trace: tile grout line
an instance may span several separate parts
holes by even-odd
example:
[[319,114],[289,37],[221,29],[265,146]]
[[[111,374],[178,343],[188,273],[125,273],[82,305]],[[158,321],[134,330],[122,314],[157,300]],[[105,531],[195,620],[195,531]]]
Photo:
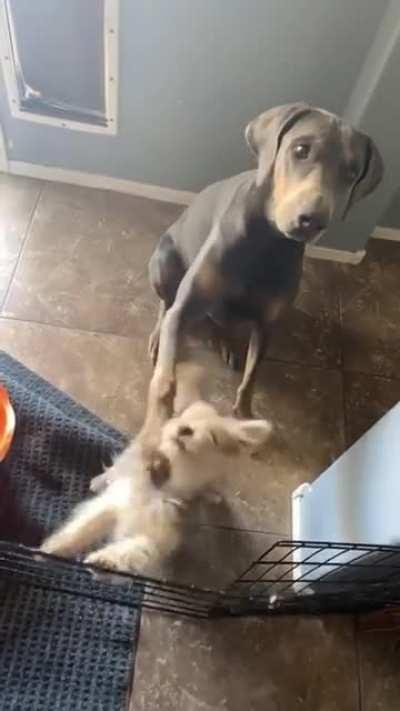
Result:
[[349,426],[347,414],[346,384],[345,372],[342,370],[339,372],[341,373],[342,395],[343,424],[343,429],[344,451],[349,448]]
[[[111,331],[96,329],[89,329],[78,326],[70,326],[59,323],[52,323],[45,321],[29,318],[24,318],[0,313],[0,320],[17,322],[18,323],[33,324],[50,328],[76,332],[83,334],[111,337],[128,340],[133,340],[135,334],[129,335],[116,333]],[[287,360],[276,358],[270,358],[266,357],[263,362],[286,366],[306,367],[313,370],[333,372],[340,372],[340,367],[330,366],[326,366],[304,362],[306,361]],[[374,377],[384,377],[362,372],[360,373]],[[395,380],[395,378],[386,378],[390,380]]]
[[[323,372],[336,372],[344,375],[348,373],[373,378],[390,382],[400,382],[400,377],[384,375],[378,373],[355,369],[343,369],[340,364],[336,366],[326,366],[294,360],[287,360],[276,358],[265,358],[264,363],[270,363],[283,366],[291,366],[302,367]],[[133,341],[135,334],[128,335],[100,329],[88,329],[77,326],[68,326],[64,324],[54,323],[28,318],[22,318],[5,314],[0,312],[0,321],[8,321],[43,326],[49,328],[58,329],[96,336],[104,336]]]
[[[96,329],[89,329],[77,326],[73,326],[57,323],[52,323],[45,321],[29,318],[23,318],[0,313],[0,320],[17,322],[21,323],[38,325],[46,327],[81,333],[81,334],[105,336],[129,340],[133,340],[135,334],[129,335],[116,333],[111,331]],[[341,372],[340,366],[326,366],[309,363],[303,361],[291,360],[287,360],[276,358],[270,358],[266,357],[263,362],[268,363],[285,366],[290,366],[305,367],[313,370],[333,372]],[[374,376],[374,374],[364,373],[376,377],[384,377],[382,376]],[[391,380],[395,378],[387,378]]]
[[346,385],[346,372],[344,366],[343,330],[343,307],[340,290],[339,288],[337,295],[338,301],[339,323],[340,368],[342,388],[342,398],[343,420],[343,429],[344,449],[348,448],[349,436],[349,426],[347,414]]
[[359,625],[358,616],[354,615],[353,629],[355,650],[357,673],[358,702],[358,711],[363,711],[363,694],[362,679],[361,662],[361,658],[359,640]]
[[340,289],[340,279],[339,281],[339,288],[337,292],[338,313],[339,319],[339,333],[340,335],[339,340],[340,362],[340,366],[341,370],[345,371],[344,362],[344,354],[343,331],[343,306]]
[[28,240],[33,220],[38,206],[46,185],[46,183],[40,185],[37,197],[32,208],[23,236],[20,249],[13,269],[9,281],[6,291],[0,305],[0,317],[1,317],[9,295],[15,276]]
[[254,528],[239,528],[237,527],[214,523],[209,523],[193,522],[193,524],[189,524],[187,528],[193,528],[197,530],[204,528],[215,530],[231,532],[236,533],[245,533],[262,535],[269,536],[274,536],[286,540],[290,540],[290,532],[274,531],[260,529]]
[[98,329],[87,329],[77,326],[70,326],[59,323],[52,323],[40,320],[29,318],[22,318],[1,313],[0,314],[0,321],[7,321],[25,324],[30,324],[39,326],[43,326],[46,328],[63,330],[87,335],[111,337],[119,339],[129,340],[133,340],[135,334],[129,335],[115,333],[115,332]]

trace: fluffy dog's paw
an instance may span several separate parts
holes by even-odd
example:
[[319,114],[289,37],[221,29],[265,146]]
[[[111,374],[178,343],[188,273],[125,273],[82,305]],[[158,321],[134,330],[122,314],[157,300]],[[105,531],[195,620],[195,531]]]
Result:
[[110,482],[107,473],[103,473],[93,478],[90,483],[89,488],[92,493],[96,494],[100,493],[106,489]]
[[53,554],[57,551],[55,551],[50,539],[46,539],[42,544],[39,549],[39,552],[42,552],[48,554]]
[[45,540],[40,547],[39,551],[47,554],[51,554],[64,557],[69,557],[70,554],[69,549],[69,538],[63,535],[59,534],[54,534]]
[[117,571],[121,569],[120,567],[118,558],[105,550],[99,550],[93,552],[85,557],[84,562],[86,564],[114,571]]

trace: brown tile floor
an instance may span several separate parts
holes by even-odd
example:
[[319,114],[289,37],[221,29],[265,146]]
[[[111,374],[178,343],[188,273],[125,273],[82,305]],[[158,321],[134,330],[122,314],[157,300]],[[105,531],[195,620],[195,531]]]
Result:
[[[255,400],[256,411],[273,419],[278,428],[278,440],[262,460],[249,462],[240,472],[233,472],[224,505],[200,512],[188,546],[176,562],[175,575],[186,582],[223,585],[273,540],[289,534],[290,515],[289,494],[299,483],[313,478],[400,398],[399,358],[400,348],[400,244],[371,241],[366,260],[357,268],[309,260],[296,309],[279,329],[261,373]],[[140,426],[150,368],[145,349],[157,306],[148,285],[146,271],[148,258],[158,237],[182,209],[176,206],[107,192],[0,176],[0,332],[2,347],[118,427],[134,432]],[[146,613],[143,618],[131,711],[243,711],[397,711],[399,707],[399,644],[393,637],[372,638],[369,633],[358,633],[353,618],[241,620],[196,624]],[[221,363],[212,370],[216,396],[226,408],[233,395],[234,378]]]

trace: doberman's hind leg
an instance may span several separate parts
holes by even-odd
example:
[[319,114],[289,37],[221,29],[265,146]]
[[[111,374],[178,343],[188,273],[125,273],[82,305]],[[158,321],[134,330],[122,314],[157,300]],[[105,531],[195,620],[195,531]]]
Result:
[[251,405],[257,370],[258,366],[264,355],[276,324],[287,308],[293,297],[285,296],[287,297],[269,301],[266,305],[262,319],[255,323],[251,332],[242,381],[238,389],[236,399],[234,406],[234,412],[237,416],[247,418],[251,417]]
[[230,339],[226,338],[222,338],[219,345],[221,356],[224,362],[234,371],[238,371],[240,368],[240,357],[235,348],[234,344],[231,343]]
[[211,340],[214,350],[219,353],[224,363],[230,367],[233,371],[238,371],[240,367],[240,355],[237,349],[237,345],[228,328],[214,321],[210,315],[208,321],[210,325]]
[[148,351],[154,366],[157,361],[161,326],[166,312],[173,302],[179,285],[185,273],[185,268],[181,257],[175,246],[172,238],[169,234],[165,234],[161,238],[158,245],[149,262],[149,277],[151,285],[161,301],[158,314],[157,321],[149,340]]
[[251,418],[251,405],[258,364],[264,355],[267,343],[266,333],[264,329],[261,325],[255,325],[251,331],[250,338],[242,381],[237,391],[236,399],[234,405],[234,413],[237,417],[246,418]]

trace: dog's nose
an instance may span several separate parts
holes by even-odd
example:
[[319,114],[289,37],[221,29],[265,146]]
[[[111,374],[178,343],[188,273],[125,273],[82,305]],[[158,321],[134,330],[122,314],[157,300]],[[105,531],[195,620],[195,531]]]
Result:
[[161,488],[170,477],[171,473],[170,461],[162,452],[158,451],[151,454],[149,462],[147,464],[147,469],[150,475],[151,480],[156,488]]
[[316,213],[304,213],[299,215],[298,222],[298,227],[299,231],[306,237],[311,237],[317,234],[325,228],[326,222],[322,216]]

